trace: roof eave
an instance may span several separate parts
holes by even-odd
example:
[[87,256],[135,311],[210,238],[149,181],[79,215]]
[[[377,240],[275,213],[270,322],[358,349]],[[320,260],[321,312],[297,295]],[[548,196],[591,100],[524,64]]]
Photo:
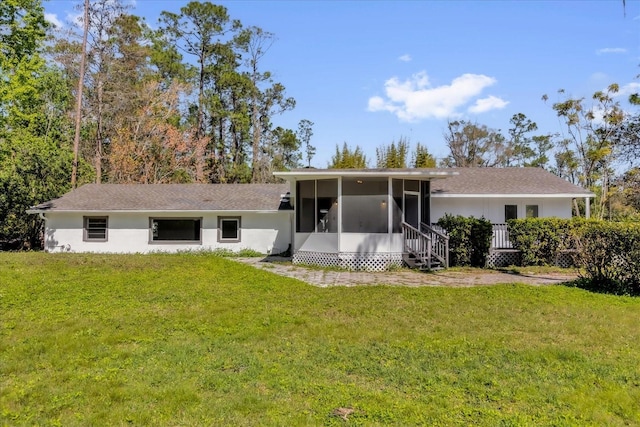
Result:
[[545,194],[535,193],[516,193],[512,194],[504,193],[492,193],[482,194],[476,193],[472,194],[458,193],[432,193],[431,198],[584,198],[586,197],[591,198],[595,197],[595,193],[549,193]]
[[191,210],[171,209],[173,210],[163,209],[57,209],[29,209],[25,212],[29,214],[35,214],[55,212],[56,213],[156,213],[167,213],[171,214],[182,213],[188,214],[197,213],[212,213],[216,212],[233,213],[269,213],[288,212],[293,210],[283,209],[258,209],[254,210],[246,209],[213,209]]
[[400,170],[396,171],[390,170],[383,171],[375,170],[350,170],[339,169],[335,170],[321,170],[295,171],[273,172],[273,175],[290,181],[295,180],[299,178],[310,179],[333,177],[361,177],[365,176],[374,177],[381,177],[404,178],[415,179],[419,178],[440,179],[459,175],[459,172],[451,171],[423,171],[418,170],[412,171]]

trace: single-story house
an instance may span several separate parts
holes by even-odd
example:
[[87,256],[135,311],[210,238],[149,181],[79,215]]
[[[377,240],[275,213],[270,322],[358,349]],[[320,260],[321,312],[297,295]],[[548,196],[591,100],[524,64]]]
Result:
[[33,207],[29,212],[39,214],[45,219],[44,242],[45,251],[97,252],[102,253],[127,253],[168,252],[225,249],[236,251],[240,249],[250,249],[263,253],[276,253],[286,251],[291,241],[291,224],[292,210],[287,192],[289,187],[285,184],[87,184],[76,189],[59,198]]
[[234,251],[249,249],[263,253],[291,252],[294,262],[360,269],[382,269],[405,262],[431,267],[433,263],[448,264],[447,234],[431,226],[446,213],[486,218],[499,226],[511,218],[536,217],[571,217],[573,199],[584,198],[588,207],[593,194],[542,169],[528,168],[367,169],[359,170],[321,169],[309,168],[274,173],[287,184],[89,184],[74,190],[60,198],[33,207],[28,212],[40,214],[45,220],[45,249],[49,251],[102,252],[138,252],[228,249]]

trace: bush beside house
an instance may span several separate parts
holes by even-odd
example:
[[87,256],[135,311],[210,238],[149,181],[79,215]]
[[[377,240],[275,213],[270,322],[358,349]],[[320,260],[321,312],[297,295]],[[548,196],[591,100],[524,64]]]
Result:
[[522,266],[541,265],[554,265],[559,254],[566,251],[572,251],[576,249],[574,237],[576,231],[582,227],[586,221],[578,218],[572,219],[546,218],[529,218],[525,219],[511,219],[507,223],[509,238],[514,248],[520,251]]
[[580,229],[576,236],[576,242],[578,250],[577,259],[584,272],[583,278],[578,285],[595,291],[623,295],[633,295],[640,296],[640,224],[627,222],[606,222],[602,221],[590,223]]
[[576,284],[581,287],[600,292],[624,295],[640,295],[640,223],[626,222],[591,221],[578,218],[570,219],[544,218],[529,218],[508,221],[508,228],[510,239],[515,249],[521,252],[523,266],[532,265],[552,265],[561,253],[569,251],[573,253],[575,263],[581,270],[581,278]]
[[446,230],[449,236],[450,266],[464,266],[485,267],[487,258],[491,244],[492,234],[492,226],[491,222],[483,218],[466,217],[458,215],[445,214],[436,224]]

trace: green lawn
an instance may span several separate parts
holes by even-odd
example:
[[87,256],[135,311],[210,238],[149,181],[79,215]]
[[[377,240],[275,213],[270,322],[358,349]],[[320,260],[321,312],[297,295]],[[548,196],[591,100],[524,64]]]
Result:
[[[613,297],[562,286],[537,287],[514,284],[472,288],[412,288],[392,287],[318,288],[211,255],[101,255],[22,253],[0,253],[0,425],[386,425],[640,425],[640,298]],[[353,411],[346,421],[338,415],[342,407]]]

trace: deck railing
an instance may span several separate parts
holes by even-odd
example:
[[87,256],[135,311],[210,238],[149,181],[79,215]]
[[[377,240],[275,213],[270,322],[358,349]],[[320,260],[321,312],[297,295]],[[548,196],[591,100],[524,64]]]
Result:
[[502,223],[500,224],[492,224],[493,228],[493,234],[491,244],[491,249],[513,249],[513,245],[510,240],[509,235],[507,224]]
[[429,236],[405,222],[402,222],[403,244],[403,252],[411,254],[422,263],[431,261],[431,240]]
[[420,223],[421,231],[430,237],[432,252],[432,256],[439,260],[442,265],[447,269],[449,266],[449,237],[445,230],[437,226],[430,226],[424,223]]
[[[510,240],[507,224],[505,223],[494,223],[492,225],[493,231],[490,249],[513,249],[514,247]],[[447,236],[448,234],[446,230],[436,224],[432,224],[430,228],[435,231],[444,236]],[[426,225],[422,223],[423,227]]]

